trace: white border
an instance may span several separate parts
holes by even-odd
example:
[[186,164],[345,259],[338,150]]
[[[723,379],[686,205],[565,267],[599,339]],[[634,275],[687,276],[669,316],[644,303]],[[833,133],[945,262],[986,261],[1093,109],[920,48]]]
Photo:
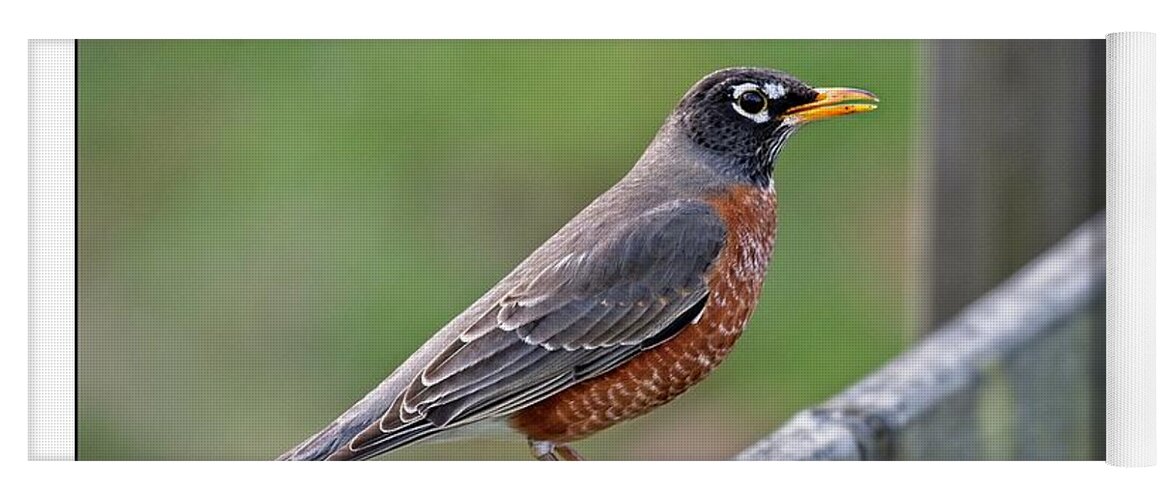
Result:
[[[1107,6],[1091,3],[1055,8],[1052,3],[992,0],[941,7],[937,0],[838,0],[822,4],[764,3],[739,6],[769,18],[771,22],[737,22],[735,4],[680,0],[669,6],[623,0],[527,5],[511,0],[491,2],[357,2],[338,0],[329,3],[208,1],[196,4],[113,1],[102,2],[17,2],[8,6],[0,24],[9,38],[0,48],[7,71],[0,73],[8,97],[27,93],[27,39],[50,36],[103,37],[232,37],[301,38],[459,37],[716,38],[761,37],[786,38],[1096,38],[1111,30],[1128,29],[1171,33],[1171,21],[1153,1],[1115,0]],[[368,463],[329,467],[318,464],[160,463],[28,463],[24,435],[26,412],[17,409],[0,413],[8,433],[0,434],[0,456],[6,456],[6,491],[31,491],[39,497],[93,497],[95,492],[118,492],[118,498],[157,498],[161,492],[179,498],[325,498],[346,494],[421,495],[471,499],[545,497],[596,499],[599,494],[654,498],[840,498],[849,496],[948,499],[1031,498],[1153,498],[1164,491],[1169,465],[1136,470],[1103,466],[1099,463],[943,462],[904,464],[856,463],[640,463],[636,466],[626,463]],[[6,168],[0,170],[0,223],[14,242],[0,247],[6,266],[0,268],[3,316],[7,332],[19,332],[27,326],[27,256],[19,241],[27,235],[26,102],[16,97],[0,101]],[[27,335],[5,335],[0,386],[13,401],[27,397]],[[1156,71],[1161,97],[1154,105],[1165,124],[1171,117],[1170,50],[1162,50]],[[1171,249],[1171,202],[1156,200],[1159,224],[1158,247]],[[1156,290],[1161,304],[1171,304],[1171,266],[1158,265]],[[1158,191],[1171,197],[1171,174],[1157,178]],[[1161,387],[1171,387],[1171,368],[1157,367]],[[1158,309],[1158,324],[1171,325],[1171,306]],[[1162,359],[1171,359],[1171,341],[1158,344]],[[1171,446],[1171,431],[1158,436],[1161,450]],[[1158,423],[1171,426],[1171,411],[1161,411]],[[1171,137],[1164,133],[1160,145],[1171,146]]]
[[1155,464],[1156,372],[1155,368],[1154,287],[1155,185],[1155,109],[1149,104],[1155,101],[1155,35],[1151,33],[1114,33],[1107,37],[1107,216],[1108,220],[1107,285],[1106,413],[1107,463],[1120,466],[1149,466]]
[[28,458],[39,460],[69,460],[74,458],[75,430],[75,335],[74,283],[75,247],[74,163],[75,159],[74,116],[74,40],[30,40],[28,44],[29,68],[29,143],[29,232],[29,311]]

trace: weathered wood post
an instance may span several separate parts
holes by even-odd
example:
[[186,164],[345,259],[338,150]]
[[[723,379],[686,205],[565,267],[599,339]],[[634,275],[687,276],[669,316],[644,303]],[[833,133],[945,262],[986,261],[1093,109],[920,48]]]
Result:
[[[1080,223],[1105,207],[1105,45],[1103,40],[1047,40],[979,41],[935,41],[929,51],[932,69],[929,128],[932,147],[932,199],[927,251],[930,261],[922,332],[931,331]],[[949,401],[900,437],[897,455],[912,459],[1104,459],[1104,306],[1100,306],[1061,327],[1068,330],[1047,338],[1044,346],[1024,351],[1002,365],[986,367],[981,387]]]

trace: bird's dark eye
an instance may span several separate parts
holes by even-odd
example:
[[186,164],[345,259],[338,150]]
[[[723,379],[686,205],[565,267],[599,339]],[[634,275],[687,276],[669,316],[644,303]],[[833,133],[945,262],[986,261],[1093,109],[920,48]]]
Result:
[[767,99],[762,93],[756,90],[748,90],[740,95],[737,100],[739,107],[746,113],[754,115],[759,113],[767,107]]

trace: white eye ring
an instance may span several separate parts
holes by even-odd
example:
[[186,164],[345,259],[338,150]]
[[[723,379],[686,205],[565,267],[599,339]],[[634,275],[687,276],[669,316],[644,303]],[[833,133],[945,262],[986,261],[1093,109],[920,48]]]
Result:
[[[755,113],[749,113],[740,106],[739,99],[743,94],[752,91],[775,98],[771,93],[761,89],[759,86],[753,83],[744,83],[732,86],[732,106],[737,113],[758,123],[764,123],[770,120],[767,105],[759,111]],[[783,87],[781,91],[777,97],[783,95]],[[766,89],[770,91],[776,89]]]

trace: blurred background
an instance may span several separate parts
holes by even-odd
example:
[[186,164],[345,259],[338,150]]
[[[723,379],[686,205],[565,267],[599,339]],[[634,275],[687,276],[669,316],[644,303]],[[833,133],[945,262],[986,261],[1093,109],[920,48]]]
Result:
[[[888,360],[1104,205],[1104,51],[1102,41],[929,42],[888,41],[81,41],[78,52],[79,318],[78,457],[82,459],[271,459],[324,425],[372,388],[435,331],[470,304],[592,199],[626,174],[689,85],[713,70],[734,65],[780,68],[815,86],[853,86],[873,91],[883,99],[879,111],[808,127],[794,137],[778,159],[779,235],[761,304],[732,355],[709,379],[663,409],[579,443],[578,450],[591,459],[721,459],[733,455],[796,413],[834,394]],[[518,440],[424,444],[392,454],[387,459],[529,459],[527,445]],[[1080,458],[1096,458],[1101,424],[1089,413],[1066,431]],[[1096,368],[1089,367],[1086,394],[1101,393]],[[1012,448],[991,447],[984,458],[1017,458]],[[984,422],[991,432],[1008,432],[995,415]]]

